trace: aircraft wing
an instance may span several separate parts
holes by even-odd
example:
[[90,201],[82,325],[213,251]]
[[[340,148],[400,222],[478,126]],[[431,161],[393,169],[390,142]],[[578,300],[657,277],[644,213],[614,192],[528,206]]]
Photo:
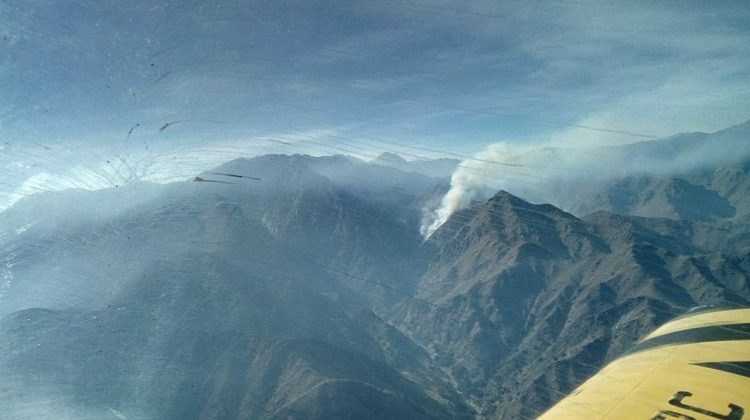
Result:
[[686,314],[662,326],[643,339],[627,353],[608,365],[541,416],[543,420],[580,419],[637,419],[660,420],[678,419],[687,420],[720,419],[731,420],[750,419],[750,308],[710,309]]

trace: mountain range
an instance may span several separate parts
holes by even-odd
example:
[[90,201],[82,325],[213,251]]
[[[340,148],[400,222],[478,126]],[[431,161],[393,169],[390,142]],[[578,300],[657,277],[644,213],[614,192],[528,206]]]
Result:
[[[420,235],[421,216],[447,192],[452,161],[414,164],[390,153],[368,163],[348,156],[269,155],[233,160],[184,182],[166,184],[136,183],[99,191],[70,190],[29,196],[0,214],[0,405],[6,418],[112,419],[257,418],[279,419],[338,418],[533,418],[657,326],[697,305],[750,305],[749,160],[742,156],[677,167],[660,173],[628,171],[603,183],[573,189],[564,205],[536,204],[503,189],[458,211],[427,240]],[[727,134],[688,134],[622,148],[624,156],[686,156],[725,140],[737,145],[746,131],[742,125]]]

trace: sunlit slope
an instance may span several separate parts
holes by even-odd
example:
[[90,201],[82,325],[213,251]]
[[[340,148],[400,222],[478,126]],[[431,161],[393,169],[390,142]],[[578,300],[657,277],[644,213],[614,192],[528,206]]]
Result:
[[707,304],[747,305],[750,294],[747,274],[750,264],[742,241],[729,241],[726,229],[696,222],[634,217],[602,212],[580,219],[549,205],[534,205],[502,191],[488,201],[459,212],[433,235],[429,244],[436,254],[416,291],[436,305],[428,306],[409,302],[388,318],[424,346],[433,350],[469,396],[485,396],[481,406],[487,418],[528,418],[537,416],[655,328],[692,307]]
[[579,419],[583,418],[620,419],[716,419],[741,420],[750,406],[750,308],[707,311],[684,316],[661,327],[641,341],[626,354],[608,365],[542,416],[541,419]]

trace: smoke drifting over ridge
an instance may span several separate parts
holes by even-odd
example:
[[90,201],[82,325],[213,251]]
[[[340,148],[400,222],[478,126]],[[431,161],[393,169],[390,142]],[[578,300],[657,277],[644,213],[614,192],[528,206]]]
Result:
[[468,206],[473,199],[481,197],[484,193],[485,186],[515,182],[523,182],[523,178],[533,178],[531,174],[527,173],[527,168],[520,164],[506,162],[502,161],[518,154],[521,148],[498,143],[489,146],[472,158],[464,160],[453,173],[451,179],[451,187],[442,199],[438,208],[431,211],[425,210],[420,231],[423,237],[428,238],[456,211]]
[[452,175],[450,188],[436,209],[425,209],[420,232],[426,240],[457,211],[467,207],[474,199],[485,199],[498,190],[502,189],[530,201],[550,203],[565,209],[565,199],[572,191],[600,186],[610,181],[636,175],[670,176],[704,168],[718,167],[739,161],[750,156],[750,121],[713,133],[685,133],[661,139],[608,147],[566,148],[550,145],[533,149],[499,143],[491,145],[470,159],[464,160]]

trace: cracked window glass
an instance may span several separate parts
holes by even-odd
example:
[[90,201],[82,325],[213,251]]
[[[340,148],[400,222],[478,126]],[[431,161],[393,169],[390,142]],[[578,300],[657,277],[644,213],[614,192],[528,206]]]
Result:
[[[662,325],[693,308],[744,307],[750,303],[750,112],[750,10],[744,2],[620,2],[587,0],[501,1],[408,0],[96,1],[0,0],[0,419],[306,419],[535,418]],[[750,409],[750,402],[734,396],[744,385],[732,382],[713,408],[699,390],[671,388],[648,405],[644,396],[633,405],[690,416],[691,406],[716,415]],[[701,359],[699,369],[737,373],[750,355],[730,352],[736,359]],[[746,312],[718,317],[747,324]]]

